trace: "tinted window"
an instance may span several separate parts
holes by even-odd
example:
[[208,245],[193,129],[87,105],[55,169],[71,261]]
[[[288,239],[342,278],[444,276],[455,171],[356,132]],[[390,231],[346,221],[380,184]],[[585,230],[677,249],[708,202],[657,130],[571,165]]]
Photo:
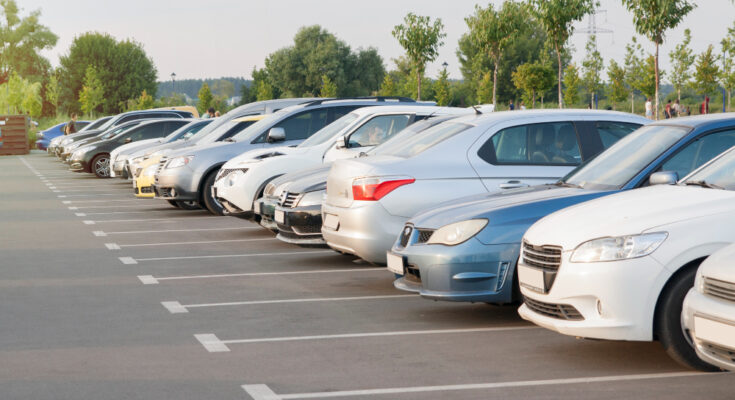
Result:
[[606,149],[641,126],[637,124],[605,121],[599,121],[594,123],[603,146]]
[[286,137],[286,140],[300,140],[305,139],[315,132],[326,126],[327,122],[328,109],[325,108],[303,112],[289,117],[275,125],[272,127],[280,127],[284,129]]
[[684,183],[688,183],[705,182],[720,188],[728,190],[735,190],[735,151],[730,151],[711,163],[701,170],[691,175]]
[[137,141],[142,140],[149,139],[162,136],[163,130],[165,123],[156,123],[154,124],[148,124],[143,126],[136,129],[128,135],[125,135],[126,137],[131,139],[131,141]]
[[576,132],[572,123],[565,122],[525,125],[506,128],[496,133],[480,150],[477,154],[484,160],[493,164],[558,165],[578,165],[581,161],[580,148]]
[[726,150],[735,145],[735,131],[729,130],[714,133],[701,137],[689,144],[664,163],[660,169],[662,171],[675,171],[681,179],[692,171]]
[[220,136],[218,140],[220,141],[231,137],[242,131],[256,122],[257,121],[243,121],[237,122],[234,126],[227,130],[224,134]]
[[350,135],[349,142],[349,147],[373,146],[384,142],[398,132],[404,129],[410,121],[411,115],[406,114],[400,115],[388,115],[375,117],[370,120],[357,129],[354,133]]
[[380,154],[406,158],[414,156],[462,132],[471,128],[473,126],[461,123],[447,122],[435,126],[422,131],[420,135],[414,135],[407,137],[399,142],[391,145],[388,149],[381,150]]

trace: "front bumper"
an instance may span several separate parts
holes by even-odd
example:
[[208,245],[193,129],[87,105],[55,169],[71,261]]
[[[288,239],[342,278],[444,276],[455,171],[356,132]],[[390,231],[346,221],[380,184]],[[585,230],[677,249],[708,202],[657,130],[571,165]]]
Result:
[[143,198],[154,198],[154,187],[153,189],[154,178],[151,176],[141,176],[133,179],[134,193],[136,197]]
[[[682,316],[684,324],[690,332],[695,344],[696,352],[701,359],[708,363],[727,370],[735,371],[735,335],[723,340],[703,338],[712,335],[712,332],[698,332],[695,317],[699,320],[703,319],[707,322],[714,321],[715,324],[728,330],[735,330],[735,302],[728,301],[705,295],[693,288],[688,294],[684,303]],[[707,326],[708,330],[713,328]],[[723,336],[717,334],[714,336]]]
[[169,170],[164,169],[157,174],[154,179],[155,181],[153,186],[154,192],[154,197],[167,200],[184,201],[199,201],[198,184],[198,179],[195,183],[195,175],[193,170],[187,166],[182,167]]
[[113,165],[111,169],[110,177],[118,177],[122,179],[126,179],[129,177],[127,167],[127,160],[116,160]]
[[[276,220],[277,227],[279,232],[277,238],[285,242],[305,247],[328,247],[321,233],[322,222],[321,209],[321,204],[316,205],[288,208],[277,206],[275,212],[279,212],[279,216]],[[280,219],[281,212],[284,219]]]
[[254,196],[253,191],[248,190],[249,185],[247,172],[234,179],[234,182],[230,182],[230,175],[236,171],[242,171],[242,169],[226,169],[223,167],[222,171],[219,173],[213,186],[215,197],[222,204],[228,204],[225,207],[231,215],[239,215],[240,214],[247,215],[247,219],[253,217],[253,208]]
[[328,213],[338,218],[337,229],[331,229],[323,224],[321,232],[328,246],[337,251],[355,255],[369,262],[380,264],[386,264],[386,252],[390,250],[397,236],[408,218],[389,214],[379,202],[355,201],[350,208],[337,207],[324,203],[322,207],[322,220]]
[[486,245],[474,238],[455,246],[450,246],[435,244],[415,244],[418,233],[415,228],[409,241],[409,245],[403,248],[397,243],[390,252],[404,258],[404,275],[395,281],[394,286],[398,289],[418,293],[423,297],[436,300],[467,302],[508,303],[514,301],[513,294],[515,265],[520,249],[520,243]]
[[260,225],[274,232],[278,232],[278,227],[273,219],[274,215],[274,212],[278,202],[278,198],[263,197],[253,202],[253,215],[256,215],[260,217]]
[[83,159],[81,160],[69,160],[69,170],[73,172],[90,172],[89,166],[89,162]]
[[[570,263],[571,251],[562,253],[562,261],[550,290],[545,294],[524,287],[523,279],[518,280],[525,301],[518,311],[522,318],[548,329],[567,335],[579,337],[613,340],[648,341],[653,340],[653,323],[655,307],[660,291],[671,274],[666,268],[651,256],[619,261],[588,263]],[[548,311],[559,312],[555,317]]]

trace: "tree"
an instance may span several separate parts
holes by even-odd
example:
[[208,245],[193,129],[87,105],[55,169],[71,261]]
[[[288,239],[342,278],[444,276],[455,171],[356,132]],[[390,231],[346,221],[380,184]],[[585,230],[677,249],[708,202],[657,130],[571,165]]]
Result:
[[320,93],[320,97],[337,97],[337,86],[326,74],[322,76],[322,85]]
[[597,48],[596,39],[595,35],[591,35],[586,45],[586,55],[582,63],[583,69],[584,69],[583,78],[584,84],[590,94],[590,103],[594,108],[595,100],[595,94],[601,90],[601,76],[604,66],[604,62]]
[[33,11],[27,16],[22,18],[19,15],[19,9],[15,0],[0,0],[0,83],[7,82],[14,72],[27,79],[40,81],[50,68],[50,62],[40,55],[42,50],[54,48],[59,38],[49,30],[49,28],[39,23],[39,18],[41,14],[39,10]]
[[727,36],[721,41],[722,51],[722,58],[721,56],[722,66],[720,76],[720,80],[727,93],[727,105],[728,109],[732,106],[731,101],[731,94],[735,85],[735,22],[731,28],[729,28]]
[[580,20],[586,15],[591,12],[597,4],[597,0],[528,0],[532,7],[533,13],[542,25],[557,55],[557,76],[559,108],[563,108],[562,87],[562,51],[566,43],[574,30],[573,23]]
[[578,102],[579,92],[579,88],[581,81],[579,74],[578,68],[573,64],[569,64],[564,73],[563,83],[564,85],[564,98],[563,100],[566,105],[571,106]]
[[21,104],[21,110],[32,117],[38,117],[41,115],[43,100],[40,94],[41,88],[41,82],[33,82],[25,81],[23,97]]
[[52,74],[49,78],[46,84],[46,89],[45,93],[46,99],[54,108],[54,112],[58,114],[58,106],[59,94],[60,90],[58,82],[56,75]]
[[477,88],[476,99],[477,104],[488,104],[492,100],[493,90],[493,82],[492,75],[488,72],[484,74]]
[[212,106],[213,97],[214,97],[208,85],[205,81],[202,85],[198,93],[198,98],[197,109],[200,115],[206,113],[208,109]]
[[634,107],[635,91],[641,84],[644,69],[643,65],[643,51],[641,46],[633,36],[630,44],[626,45],[626,53],[624,61],[625,69],[625,82],[630,90],[631,102],[631,113],[634,113]]
[[152,96],[148,94],[146,90],[143,90],[143,91],[138,99],[137,103],[138,107],[139,110],[143,110],[150,109],[154,107],[154,100]]
[[220,79],[212,83],[210,89],[214,95],[218,95],[222,96],[227,99],[233,97],[235,92],[234,83],[228,80]]
[[704,96],[706,96],[716,91],[718,83],[717,82],[717,78],[720,72],[716,62],[716,57],[713,53],[713,46],[709,45],[707,49],[697,57],[692,84],[696,92]]
[[518,37],[527,18],[523,7],[518,3],[511,1],[505,1],[497,11],[491,3],[486,9],[476,5],[475,14],[465,19],[470,31],[470,36],[476,46],[493,59],[493,94],[492,103],[497,106],[497,94],[498,72],[500,61],[507,47]]
[[270,100],[274,98],[274,90],[272,86],[268,83],[264,81],[260,81],[258,85],[257,95],[256,99],[257,101]]
[[615,111],[617,103],[625,101],[628,95],[629,91],[628,87],[626,87],[626,72],[624,68],[618,64],[615,60],[611,60],[608,66],[607,72],[610,83],[608,87],[608,95],[613,104],[612,106]]
[[689,29],[685,29],[684,34],[684,39],[679,43],[675,47],[669,54],[672,68],[670,80],[674,88],[677,92],[677,99],[681,102],[681,89],[686,86],[691,78],[691,67],[694,63],[696,57],[693,55],[692,51],[689,47],[691,40],[691,33]]
[[539,62],[529,63],[520,65],[513,74],[513,81],[516,87],[524,91],[526,100],[531,102],[533,108],[535,108],[535,104],[538,93],[543,93],[553,86],[554,80],[553,71],[550,67]]
[[438,106],[447,106],[450,101],[450,89],[448,79],[448,74],[445,66],[440,72],[437,80],[434,85],[434,97],[436,101]]
[[655,82],[654,107],[654,118],[658,120],[659,96],[659,84],[660,80],[659,67],[659,47],[663,43],[665,32],[670,29],[675,28],[689,12],[693,10],[696,5],[686,0],[622,0],[623,4],[633,13],[633,19],[638,33],[644,36],[653,42],[655,46],[654,60]]
[[97,69],[93,66],[89,65],[86,70],[84,84],[79,95],[79,103],[81,104],[81,108],[84,113],[91,116],[103,102],[105,95],[105,91],[98,75]]
[[382,96],[394,96],[398,95],[395,83],[393,79],[390,74],[386,74],[380,88],[379,93]]
[[421,100],[421,85],[425,69],[427,63],[435,60],[438,55],[438,48],[443,45],[442,39],[447,36],[443,31],[444,26],[438,17],[432,24],[429,17],[425,16],[418,16],[412,13],[408,13],[404,19],[404,24],[395,26],[392,34],[404,49],[414,71],[416,75],[417,89],[417,100]]

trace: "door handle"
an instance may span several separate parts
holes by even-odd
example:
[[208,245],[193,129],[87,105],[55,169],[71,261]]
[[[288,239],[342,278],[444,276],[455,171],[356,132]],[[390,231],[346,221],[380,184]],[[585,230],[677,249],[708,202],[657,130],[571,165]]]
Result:
[[499,184],[499,188],[502,189],[510,189],[515,188],[528,187],[529,185],[519,180],[510,180]]

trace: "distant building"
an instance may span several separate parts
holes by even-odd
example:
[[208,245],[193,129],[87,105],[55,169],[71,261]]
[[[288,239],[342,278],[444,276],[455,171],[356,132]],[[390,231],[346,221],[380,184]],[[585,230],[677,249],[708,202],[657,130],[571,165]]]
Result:
[[230,107],[234,106],[237,104],[239,104],[242,98],[242,96],[233,96],[227,100],[227,105]]

